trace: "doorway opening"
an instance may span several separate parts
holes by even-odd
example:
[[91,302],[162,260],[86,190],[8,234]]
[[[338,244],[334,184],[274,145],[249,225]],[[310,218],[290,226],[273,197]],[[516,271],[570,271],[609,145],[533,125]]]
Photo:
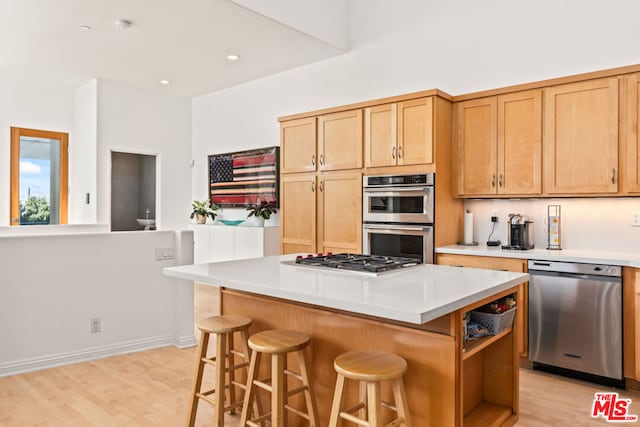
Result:
[[156,230],[156,155],[150,155],[111,151],[111,231]]

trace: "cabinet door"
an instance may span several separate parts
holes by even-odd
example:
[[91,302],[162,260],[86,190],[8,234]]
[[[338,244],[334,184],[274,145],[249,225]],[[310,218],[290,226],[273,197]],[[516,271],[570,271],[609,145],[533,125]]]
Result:
[[281,173],[287,173],[311,171],[316,171],[317,156],[316,153],[316,117],[288,121],[281,123],[281,148],[280,152],[281,160]]
[[244,259],[261,257],[265,256],[264,252],[265,242],[265,238],[264,227],[234,227],[235,231],[235,259]]
[[398,116],[397,165],[412,165],[433,163],[433,97],[417,99],[398,103]]
[[553,194],[617,193],[618,189],[618,79],[614,77],[552,87],[545,90],[544,102],[545,116],[544,151],[545,157],[544,171],[546,193]]
[[210,227],[210,261],[212,262],[227,261],[235,259],[235,231],[234,227],[214,225]]
[[318,221],[318,252],[326,253],[330,251],[336,253],[340,252],[361,253],[362,239],[362,176],[361,171],[331,172],[320,174],[318,188],[319,192]]
[[624,191],[627,193],[640,193],[640,133],[638,129],[640,114],[640,74],[634,74],[626,77],[626,95],[627,105],[626,136],[623,142],[625,147],[622,158],[624,162]]
[[397,149],[396,144],[397,104],[393,103],[367,108],[364,113],[365,129],[364,133],[365,137],[365,167],[392,166],[396,166]]
[[363,117],[362,110],[353,110],[324,115],[318,118],[318,170],[332,170],[362,168],[363,162]]
[[[527,272],[527,261],[523,259],[517,259],[494,257],[476,256],[449,254],[436,254],[436,264],[463,267],[489,269],[517,272]],[[526,357],[528,353],[528,283],[520,285],[516,303],[518,307],[515,322],[519,329],[519,333],[517,337],[517,343],[519,354]]]
[[316,253],[316,174],[290,174],[281,176],[280,210],[281,220],[281,254],[302,252],[311,253]]
[[459,195],[491,195],[496,194],[497,136],[497,97],[490,97],[461,102],[456,104],[456,159],[458,190]]
[[519,92],[498,96],[498,188],[498,194],[541,194],[542,190],[542,90],[532,90],[531,91]]

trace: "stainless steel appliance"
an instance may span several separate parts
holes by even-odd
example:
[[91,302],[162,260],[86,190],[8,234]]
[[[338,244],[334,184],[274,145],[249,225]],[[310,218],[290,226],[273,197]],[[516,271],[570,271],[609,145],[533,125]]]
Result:
[[363,177],[363,242],[362,249],[365,254],[411,258],[417,259],[424,263],[433,263],[434,229],[434,188],[435,176],[432,172],[428,174],[371,176]]
[[536,367],[558,367],[581,373],[585,373],[616,380],[622,380],[622,299],[621,270],[620,266],[529,260],[528,267],[530,276],[529,289],[529,357]]
[[300,256],[296,256],[295,264],[304,266],[320,268],[328,268],[366,273],[371,273],[376,274],[403,269],[420,265],[420,261],[413,258],[393,257],[342,253],[340,254],[331,254],[314,256],[310,255],[306,257]]
[[533,228],[533,221],[529,220],[526,216],[519,214],[509,214],[508,225],[508,239],[507,237],[508,244],[502,247],[502,249],[523,250],[534,249]]
[[363,221],[368,222],[405,223],[432,224],[434,217],[434,173],[428,174],[402,175],[367,176],[363,177]]

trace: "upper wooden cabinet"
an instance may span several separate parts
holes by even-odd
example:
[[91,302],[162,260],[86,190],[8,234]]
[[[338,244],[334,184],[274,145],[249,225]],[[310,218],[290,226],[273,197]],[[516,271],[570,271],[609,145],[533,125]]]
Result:
[[362,130],[363,124],[363,115],[361,109],[357,109],[318,116],[318,171],[362,168],[363,162],[363,134]]
[[281,158],[281,173],[288,173],[314,171],[316,170],[316,117],[281,122],[280,138],[281,146],[280,154]]
[[640,193],[640,132],[638,132],[638,126],[640,122],[640,74],[632,74],[625,77],[626,113],[626,117],[625,126],[623,130],[626,134],[622,142],[623,150],[621,158],[624,163],[624,186],[623,191],[626,193]]
[[531,90],[492,97],[461,102],[456,105],[456,144],[457,190],[459,195],[466,196],[521,195],[534,195],[542,193],[542,166],[541,162],[542,144],[542,90]]
[[371,167],[427,164],[433,162],[433,97],[427,97],[412,100],[369,107],[365,109],[365,167]]
[[549,195],[562,194],[568,195],[601,193],[618,193],[618,78],[614,77],[556,86],[545,89],[544,100],[545,115],[544,150],[545,160],[544,169],[545,191]]

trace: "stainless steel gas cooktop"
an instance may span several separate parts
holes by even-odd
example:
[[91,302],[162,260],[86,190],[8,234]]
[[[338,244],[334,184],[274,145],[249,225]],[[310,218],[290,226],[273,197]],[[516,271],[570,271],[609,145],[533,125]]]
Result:
[[295,264],[300,266],[342,270],[365,273],[377,274],[386,272],[399,270],[420,265],[422,261],[411,258],[372,255],[352,254],[347,253],[335,254],[330,253],[326,255],[320,254],[316,256],[308,255],[306,257],[298,256],[295,261],[284,262],[288,264]]

